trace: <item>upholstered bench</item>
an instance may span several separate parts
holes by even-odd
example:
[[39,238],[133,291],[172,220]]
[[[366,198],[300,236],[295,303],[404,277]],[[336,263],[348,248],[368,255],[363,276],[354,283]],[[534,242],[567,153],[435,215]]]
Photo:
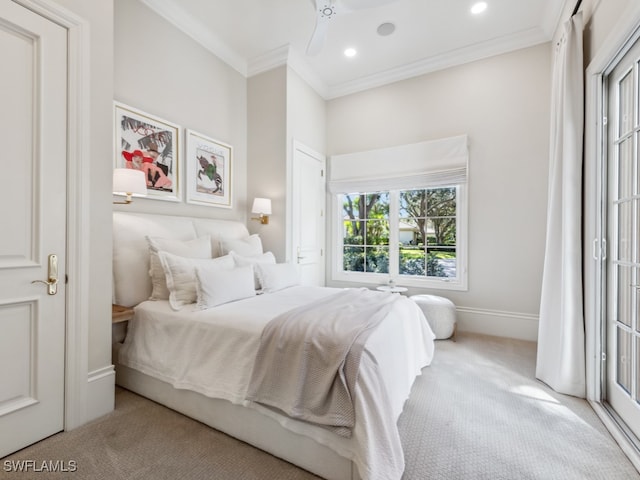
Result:
[[433,295],[414,295],[410,297],[422,310],[427,320],[437,339],[444,339],[452,337],[455,342],[456,324],[456,308],[454,303],[446,298]]

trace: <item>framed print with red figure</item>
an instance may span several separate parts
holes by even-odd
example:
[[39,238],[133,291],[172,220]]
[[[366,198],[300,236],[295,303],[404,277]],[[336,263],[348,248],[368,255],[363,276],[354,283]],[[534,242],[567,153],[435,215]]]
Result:
[[179,147],[181,128],[177,125],[119,102],[114,102],[115,161],[114,168],[129,168],[141,170],[145,173],[147,185],[147,198],[175,201],[181,201],[180,182],[180,175],[181,163]]

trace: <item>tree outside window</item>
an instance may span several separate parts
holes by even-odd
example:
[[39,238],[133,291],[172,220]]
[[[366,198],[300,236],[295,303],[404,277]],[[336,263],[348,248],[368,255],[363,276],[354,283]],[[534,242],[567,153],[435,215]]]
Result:
[[343,267],[344,271],[383,273],[389,273],[389,192],[376,192],[374,193],[360,193],[344,195],[343,200],[344,219],[343,224]]
[[[449,278],[457,278],[457,187],[429,188],[384,192],[367,192],[341,195],[343,236],[342,267],[345,272],[380,273],[385,274],[396,273],[401,276]],[[392,224],[397,226],[397,231],[389,232]],[[397,248],[389,248],[393,241]]]
[[[399,192],[400,204],[399,221],[400,231],[398,236],[400,241],[399,254],[399,274],[435,277],[456,277],[456,215],[457,211],[456,200],[456,189],[452,187],[442,188],[411,190]],[[412,234],[410,239],[407,235],[407,230]]]

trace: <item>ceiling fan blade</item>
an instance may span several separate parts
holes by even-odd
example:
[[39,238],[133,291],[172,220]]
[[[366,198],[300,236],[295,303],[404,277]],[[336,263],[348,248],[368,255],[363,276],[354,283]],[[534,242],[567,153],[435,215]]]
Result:
[[315,28],[306,50],[307,55],[313,56],[318,54],[321,50],[324,43],[325,39],[328,29],[328,23],[327,19],[317,18]]
[[316,17],[316,22],[314,31],[307,47],[306,54],[312,56],[318,54],[322,48],[327,34],[329,22],[336,14],[336,0],[311,0],[315,7]]

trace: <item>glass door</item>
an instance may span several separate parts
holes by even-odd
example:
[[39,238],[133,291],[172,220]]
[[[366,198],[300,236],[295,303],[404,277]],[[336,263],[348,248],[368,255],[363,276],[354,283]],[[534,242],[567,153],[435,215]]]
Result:
[[640,131],[638,110],[639,94],[638,72],[640,59],[640,44],[636,44],[619,62],[608,77],[608,170],[607,233],[609,253],[606,265],[607,270],[606,309],[606,367],[604,387],[604,399],[611,407],[617,416],[633,435],[640,438],[640,320],[639,316],[640,286],[640,191],[638,179],[638,136]]

